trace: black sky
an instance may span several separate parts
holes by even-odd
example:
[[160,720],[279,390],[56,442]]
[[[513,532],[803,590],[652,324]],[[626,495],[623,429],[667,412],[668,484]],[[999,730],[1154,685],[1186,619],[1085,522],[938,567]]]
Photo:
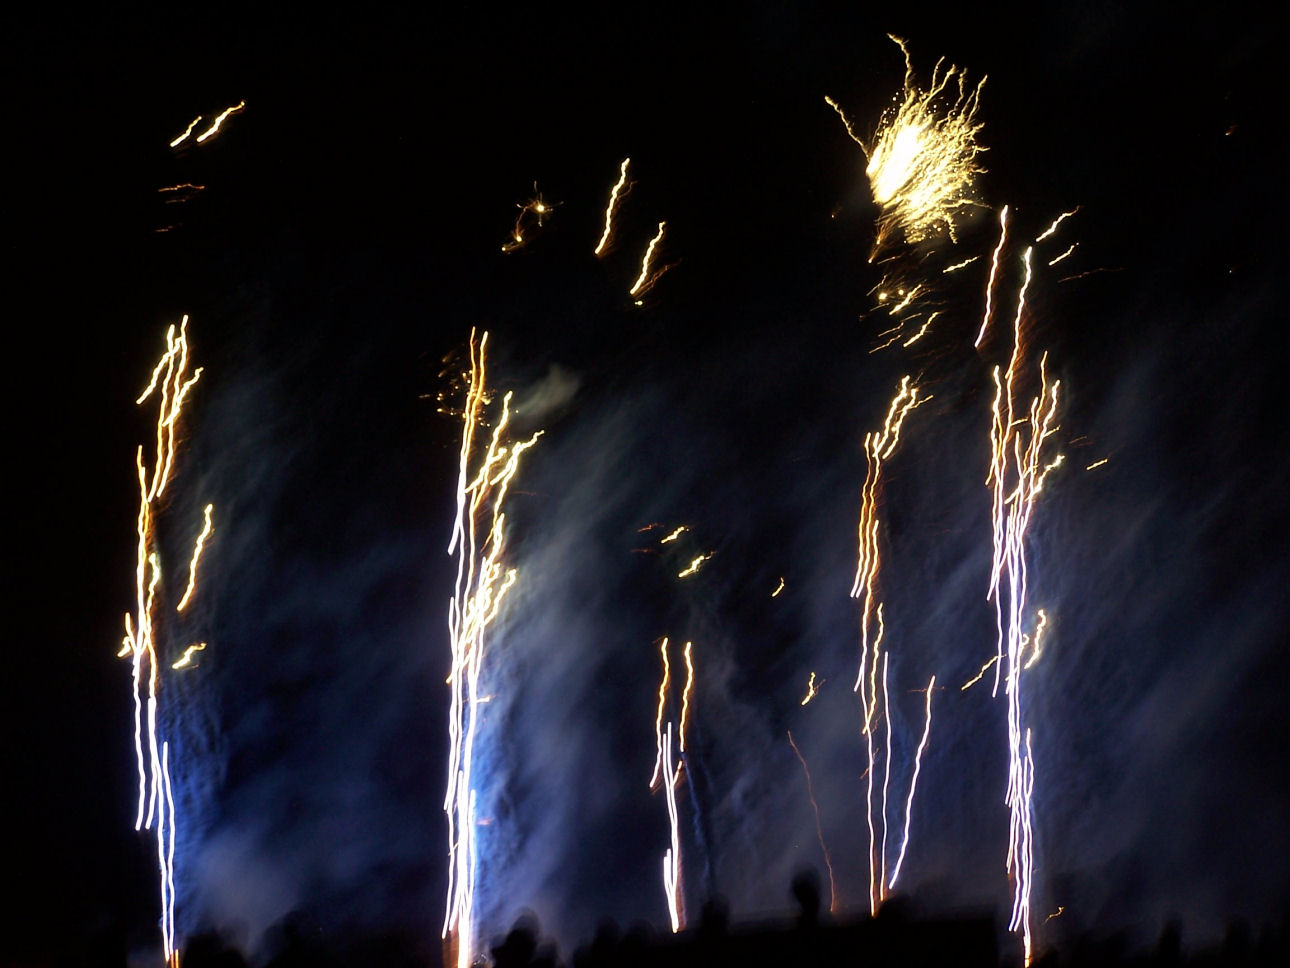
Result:
[[[868,131],[899,87],[903,66],[887,32],[906,37],[921,75],[941,56],[988,80],[982,98],[986,206],[1010,205],[1031,235],[1074,205],[1072,283],[1051,274],[1033,293],[1037,329],[1069,390],[1062,439],[1072,458],[1110,456],[1105,473],[1059,477],[1035,525],[1041,590],[1061,616],[1061,646],[1037,686],[1043,903],[1071,909],[1071,930],[1156,929],[1175,913],[1202,939],[1233,917],[1268,918],[1288,901],[1285,552],[1284,185],[1274,31],[1230,6],[1203,20],[1103,4],[949,14],[757,3],[726,8],[309,13],[168,10],[20,16],[11,26],[10,205],[8,652],[5,747],[12,882],[0,947],[21,950],[117,924],[145,945],[156,913],[149,844],[135,835],[128,668],[113,656],[133,588],[133,451],[149,426],[133,405],[169,323],[188,312],[203,377],[172,510],[178,524],[208,499],[227,509],[199,621],[219,650],[182,688],[188,749],[190,916],[250,923],[300,909],[337,931],[438,929],[442,876],[443,672],[455,426],[433,412],[441,360],[478,325],[492,330],[501,382],[523,393],[559,374],[579,385],[574,404],[555,411],[517,503],[519,554],[535,578],[513,617],[514,744],[497,765],[509,818],[495,916],[531,904],[567,942],[604,915],[660,921],[658,802],[645,796],[658,634],[710,642],[707,740],[693,852],[741,917],[779,908],[794,864],[819,862],[784,728],[815,742],[841,845],[852,835],[843,690],[811,729],[792,708],[807,668],[853,663],[856,618],[846,591],[863,437],[911,367],[938,380],[938,418],[889,485],[893,602],[904,601],[908,639],[929,642],[910,678],[973,667],[991,620],[978,574],[988,498],[975,473],[988,369],[952,344],[979,313],[980,286],[956,288],[941,349],[920,357],[870,356],[879,319],[869,316],[871,218],[859,153],[822,99],[830,94]],[[978,755],[1001,711],[984,704],[946,714],[917,821],[938,832],[912,871],[929,907],[996,904],[1005,892],[989,757],[970,783],[954,757]],[[678,591],[631,543],[655,516],[692,524],[723,566],[702,590]],[[640,247],[663,218],[672,270],[639,310],[626,297]],[[611,259],[590,258],[607,189],[630,154],[635,181]],[[498,249],[534,182],[558,210],[526,250],[504,257]],[[247,106],[211,144],[176,154],[166,144],[192,118],[246,98]],[[761,588],[787,568],[796,577],[785,609],[769,612]],[[187,204],[164,205],[156,189],[183,181],[208,186]],[[960,241],[966,255],[994,241],[986,213]]]

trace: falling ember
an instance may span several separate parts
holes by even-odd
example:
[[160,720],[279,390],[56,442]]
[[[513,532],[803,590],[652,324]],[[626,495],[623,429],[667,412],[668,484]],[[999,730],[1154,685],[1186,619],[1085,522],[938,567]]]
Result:
[[224,121],[233,114],[240,113],[245,107],[246,102],[242,100],[238,104],[225,109],[222,113],[217,116],[208,129],[196,138],[197,143],[203,143],[216,134],[220,129]]
[[657,233],[650,241],[643,256],[640,274],[629,291],[630,296],[637,297],[637,304],[640,304],[640,298],[656,285],[658,281],[672,266],[665,265],[658,269],[654,268],[655,251],[665,235],[666,221],[661,221],[658,225]]
[[776,588],[772,592],[770,597],[774,598],[779,596],[783,591],[785,587],[785,581],[783,577],[780,577]]
[[826,98],[842,118],[850,136],[860,145],[868,160],[866,174],[880,212],[870,262],[897,234],[910,244],[944,234],[955,240],[957,224],[964,211],[977,205],[974,186],[976,176],[984,172],[975,158],[986,149],[975,141],[982,125],[974,119],[984,78],[973,89],[968,86],[966,74],[953,66],[942,69],[943,59],[935,66],[929,87],[924,91],[915,84],[911,57],[903,39],[891,36],[904,55],[906,70],[900,103],[883,116],[871,144],[858,137],[836,103]]
[[[145,465],[143,445],[137,449],[135,462],[140,498],[136,527],[135,613],[124,615],[125,635],[119,657],[131,657],[135,713],[134,741],[139,780],[135,829],[155,829],[159,869],[163,952],[169,966],[179,965],[174,929],[174,855],[176,824],[170,778],[168,744],[159,735],[158,716],[161,690],[158,617],[161,612],[162,568],[158,550],[157,519],[168,484],[173,477],[179,424],[186,398],[201,376],[201,367],[189,374],[189,353],[186,331],[188,316],[184,316],[178,330],[171,324],[166,335],[166,348],[136,404],[141,405],[155,396],[159,401],[152,468]],[[196,561],[209,527],[210,506],[206,507],[207,524],[191,562],[188,588],[178,608],[186,604],[196,588]],[[182,668],[203,645],[190,647],[171,668]]]
[[819,807],[814,792],[812,778],[806,760],[794,740],[790,729],[786,734],[789,743],[802,766],[807,785],[808,795],[813,809],[816,826],[817,838],[820,845],[829,877],[830,893],[829,908],[831,912],[836,910],[837,896],[834,873],[832,862],[823,834]]
[[668,651],[669,641],[666,637],[659,642],[663,668],[655,726],[656,760],[650,783],[651,791],[663,787],[669,817],[670,845],[663,857],[663,885],[672,933],[676,933],[685,927],[685,907],[681,876],[682,872],[679,815],[676,793],[685,770],[685,760],[675,761],[678,754],[684,757],[690,704],[694,681],[691,641],[685,644],[684,657],[687,673],[682,696],[680,719],[674,735],[673,723],[665,719],[671,676]]
[[612,227],[613,217],[623,198],[630,192],[631,184],[627,180],[627,174],[630,158],[625,158],[622,162],[620,168],[620,176],[617,182],[612,188],[610,198],[605,211],[605,223],[602,235],[594,251],[595,256],[601,256],[606,250],[612,236]]
[[442,935],[459,968],[469,968],[475,957],[474,893],[477,873],[476,796],[472,772],[481,705],[487,700],[479,693],[488,631],[498,615],[505,596],[518,580],[517,569],[505,567],[506,538],[505,499],[523,453],[537,441],[541,430],[525,441],[510,442],[506,436],[510,413],[511,393],[504,395],[491,435],[479,434],[489,400],[486,384],[486,332],[477,339],[472,329],[467,394],[462,410],[462,437],[457,488],[457,514],[447,552],[456,555],[457,577],[448,610],[452,668],[447,681],[451,690],[449,772],[444,806],[449,828],[448,896]]
[[[1061,456],[1045,461],[1045,445],[1058,429],[1054,422],[1059,400],[1060,381],[1049,382],[1046,353],[1040,356],[1038,368],[1039,389],[1026,406],[1019,403],[1016,382],[1025,352],[1023,329],[1026,292],[1031,279],[1031,249],[1025,249],[1022,259],[1025,271],[1013,324],[1013,346],[1007,369],[993,368],[995,395],[992,408],[991,463],[986,482],[992,493],[993,555],[988,597],[995,605],[998,638],[995,694],[1003,677],[1007,707],[1009,773],[1005,799],[1010,811],[1009,843],[1006,866],[1013,883],[1013,906],[1008,928],[1021,934],[1026,965],[1032,960],[1031,897],[1034,853],[1032,797],[1035,775],[1030,728],[1022,728],[1021,684],[1028,638],[1022,630],[1028,614],[1028,564],[1024,538],[1047,475],[1062,462]],[[1042,615],[1035,636],[1037,640],[1047,618]]]
[[689,530],[688,526],[680,525],[660,540],[660,544],[664,544],[672,542],[678,539],[681,535]]

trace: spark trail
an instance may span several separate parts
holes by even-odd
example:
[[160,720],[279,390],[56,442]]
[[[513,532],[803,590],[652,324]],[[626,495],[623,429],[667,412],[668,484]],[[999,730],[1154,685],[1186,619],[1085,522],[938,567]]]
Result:
[[[185,315],[178,330],[171,324],[166,335],[166,348],[136,406],[155,398],[159,403],[151,468],[144,461],[144,446],[137,448],[135,464],[140,498],[136,527],[135,612],[124,615],[125,634],[119,656],[131,658],[135,719],[134,741],[139,779],[135,830],[155,830],[159,871],[163,954],[169,966],[179,965],[174,916],[174,857],[176,821],[169,767],[169,743],[161,738],[159,723],[161,648],[159,618],[162,612],[163,574],[156,526],[168,483],[173,479],[181,418],[186,399],[203,372],[199,367],[190,374]],[[209,505],[190,567],[188,586],[176,610],[184,608],[196,590],[196,561],[210,532],[211,509]],[[188,664],[195,646],[171,667],[180,668]]]
[[[891,402],[881,431],[867,433],[864,442],[867,470],[862,492],[858,536],[858,564],[850,596],[861,601],[862,650],[857,676],[853,689],[861,698],[868,767],[866,773],[866,819],[869,832],[869,896],[871,913],[875,915],[890,886],[886,874],[887,852],[887,801],[891,764],[891,728],[887,695],[887,655],[882,646],[884,630],[883,603],[878,600],[877,579],[880,568],[880,522],[878,506],[883,465],[895,452],[904,420],[918,406],[931,397],[919,398],[919,390],[906,375]],[[885,729],[885,757],[874,747],[878,728]],[[881,791],[875,791],[877,761],[881,756],[883,760],[883,781]],[[879,711],[880,687],[882,707]]]
[[676,794],[685,770],[686,735],[694,677],[691,642],[685,643],[683,655],[686,667],[686,679],[682,695],[679,723],[675,729],[671,721],[665,721],[671,682],[671,665],[669,657],[669,640],[666,636],[659,642],[663,673],[660,681],[655,725],[656,759],[650,782],[651,792],[662,786],[669,816],[670,844],[663,857],[663,884],[671,931],[676,933],[685,927],[685,909],[682,876],[679,816]]
[[[1028,600],[1028,570],[1026,534],[1048,474],[1062,463],[1062,455],[1046,459],[1046,444],[1058,429],[1055,423],[1061,381],[1049,381],[1046,352],[1038,359],[1038,390],[1028,403],[1022,403],[1018,382],[1025,353],[1024,324],[1026,291],[1031,280],[1031,248],[1026,248],[1022,260],[1025,272],[1013,321],[1013,346],[1006,371],[995,365],[991,376],[995,386],[991,430],[991,463],[986,482],[992,494],[993,552],[988,597],[995,604],[997,635],[995,694],[1003,679],[1007,709],[1009,772],[1005,799],[1010,811],[1009,840],[1006,867],[1013,884],[1013,905],[1008,929],[1021,934],[1025,963],[1030,964],[1033,952],[1031,903],[1034,855],[1032,796],[1036,778],[1030,730],[1023,722],[1022,675],[1027,662],[1026,650],[1032,639],[1024,630],[1031,619]],[[1037,657],[1047,616],[1040,611],[1033,635],[1032,659]]]
[[449,830],[448,894],[442,936],[446,944],[445,961],[466,968],[474,962],[477,945],[474,902],[478,858],[475,831],[476,790],[472,770],[482,705],[489,699],[480,693],[489,629],[497,618],[504,599],[518,579],[517,569],[505,565],[507,531],[504,502],[522,456],[542,434],[540,430],[524,441],[512,442],[507,438],[511,393],[505,394],[491,434],[483,431],[490,399],[486,381],[487,332],[478,337],[472,329],[465,404],[461,409],[462,431],[457,489],[457,512],[447,553],[456,555],[457,572],[454,593],[449,603],[449,626],[451,653],[448,781],[444,804]]

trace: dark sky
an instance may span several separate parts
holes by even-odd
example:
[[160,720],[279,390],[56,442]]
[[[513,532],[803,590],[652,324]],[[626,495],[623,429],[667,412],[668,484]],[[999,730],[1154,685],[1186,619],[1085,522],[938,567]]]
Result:
[[[920,727],[917,689],[933,671],[943,683],[919,790],[905,886],[927,910],[1002,909],[1009,889],[1003,871],[1003,705],[959,686],[993,649],[986,466],[991,355],[971,352],[985,276],[967,271],[943,289],[944,322],[923,350],[870,353],[885,324],[870,299],[873,217],[860,153],[823,99],[831,94],[867,133],[898,90],[904,66],[888,32],[905,37],[923,78],[941,56],[982,77],[983,207],[953,251],[988,255],[999,205],[1010,204],[1022,239],[1069,209],[1070,270],[1037,275],[1029,318],[1066,393],[1057,445],[1068,454],[1033,523],[1033,594],[1057,616],[1054,645],[1029,686],[1038,764],[1036,911],[1067,910],[1047,940],[1127,928],[1149,938],[1174,914],[1198,943],[1235,918],[1274,918],[1287,902],[1286,517],[1283,158],[1271,26],[1228,6],[1211,21],[1082,3],[1006,16],[969,7],[953,16],[757,3],[701,12],[664,9],[313,14],[200,10],[27,17],[12,24],[10,229],[8,623],[5,765],[11,884],[0,950],[24,950],[121,926],[136,947],[154,943],[157,894],[149,840],[135,834],[129,669],[114,653],[132,593],[135,450],[152,418],[133,406],[170,324],[187,312],[196,361],[204,366],[163,531],[179,562],[205,502],[217,505],[217,529],[196,614],[168,635],[207,638],[211,650],[164,692],[180,792],[180,928],[222,927],[249,939],[294,910],[338,937],[381,930],[439,932],[443,888],[448,560],[457,425],[434,411],[442,361],[477,325],[492,331],[496,381],[538,410],[541,391],[573,393],[541,415],[547,433],[521,476],[512,512],[520,584],[497,640],[484,909],[492,932],[528,905],[567,950],[603,916],[665,922],[658,868],[667,835],[662,801],[648,795],[659,636],[694,640],[699,674],[686,853],[692,895],[724,893],[738,919],[786,910],[793,870],[821,863],[802,775],[783,734],[791,728],[812,764],[844,901],[857,907],[864,892],[858,714],[850,690],[860,634],[850,587],[864,440],[905,372],[918,375],[937,399],[918,413],[885,488],[886,595],[905,729]],[[656,521],[691,526],[695,550],[717,552],[697,581],[683,587],[635,530]],[[626,295],[645,243],[663,218],[670,271],[639,308]],[[591,257],[609,187],[627,155],[635,182],[608,258]],[[176,153],[166,146],[190,119],[244,99],[248,106],[209,144]],[[557,211],[521,252],[499,250],[534,182]],[[165,204],[157,189],[185,181],[207,186],[187,203]],[[810,670],[830,680],[816,705],[797,706]]]

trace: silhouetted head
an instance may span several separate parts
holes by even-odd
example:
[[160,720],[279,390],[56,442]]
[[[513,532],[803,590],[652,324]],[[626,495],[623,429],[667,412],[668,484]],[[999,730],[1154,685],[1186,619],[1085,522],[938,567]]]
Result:
[[524,912],[516,920],[512,928],[503,941],[492,948],[493,961],[496,968],[522,968],[530,963],[536,950],[539,927],[536,916],[529,912]]
[[791,892],[800,909],[798,918],[799,924],[813,924],[818,922],[821,904],[819,876],[815,870],[807,868],[800,871],[794,876],[791,887]]

